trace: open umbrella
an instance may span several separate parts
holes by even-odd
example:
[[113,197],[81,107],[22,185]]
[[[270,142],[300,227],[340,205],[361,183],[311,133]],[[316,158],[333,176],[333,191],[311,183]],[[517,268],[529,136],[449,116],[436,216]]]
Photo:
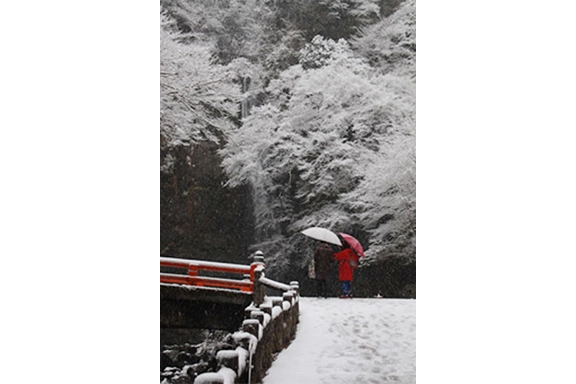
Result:
[[316,240],[322,241],[341,246],[342,244],[336,233],[324,228],[318,227],[312,227],[305,230],[301,231],[301,233]]
[[364,257],[364,251],[362,246],[358,240],[352,236],[344,233],[339,233],[339,234],[350,246],[360,257]]

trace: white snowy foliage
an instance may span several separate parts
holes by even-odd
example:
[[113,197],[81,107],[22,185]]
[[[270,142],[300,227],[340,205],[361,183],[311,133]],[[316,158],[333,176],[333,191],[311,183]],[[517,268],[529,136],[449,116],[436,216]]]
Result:
[[407,135],[398,138],[395,142],[386,145],[382,153],[375,154],[374,160],[366,163],[365,177],[358,187],[342,197],[341,201],[346,204],[354,214],[355,219],[371,234],[369,248],[366,252],[367,261],[372,261],[381,255],[390,256],[400,256],[404,255],[415,256],[416,187],[415,168],[416,163],[415,154],[415,137]]
[[[367,52],[371,42],[384,35],[388,47],[400,53],[391,66],[381,71],[370,65],[368,60],[355,55],[345,40],[334,41],[317,36],[301,52],[301,64],[290,67],[266,87],[269,103],[253,109],[241,128],[231,132],[226,146],[221,152],[230,185],[248,184],[252,186],[256,215],[258,246],[267,249],[267,264],[270,269],[284,270],[303,261],[299,251],[302,242],[292,235],[309,226],[321,226],[343,231],[355,228],[367,235],[367,259],[372,260],[393,255],[415,257],[415,69],[412,55],[414,7],[412,1],[407,1],[398,12],[371,30],[367,37],[355,42],[358,52]],[[399,41],[402,46],[394,47],[394,41]]]
[[321,35],[316,35],[311,42],[305,45],[300,51],[300,64],[305,68],[319,68],[330,63],[350,58],[350,50],[348,42],[344,39],[340,39],[336,42],[331,39],[324,39]]
[[170,27],[171,21],[163,14],[161,26],[160,67],[160,116],[161,136],[166,147],[191,144],[203,140],[218,141],[222,133],[232,129],[233,125],[229,117],[237,114],[240,97],[239,87],[232,82],[236,74],[229,68],[216,64],[212,56],[211,48],[203,44],[186,44],[181,42],[182,35],[172,31]]
[[[227,144],[221,152],[229,186],[248,184],[253,195],[256,224],[256,247],[266,249],[267,271],[287,270],[303,265],[303,254],[309,251],[298,232],[305,227],[319,226],[362,235],[368,261],[395,255],[415,257],[415,60],[416,55],[415,0],[405,0],[395,13],[374,23],[378,8],[374,0],[303,1],[315,12],[303,16],[293,9],[292,23],[304,18],[309,21],[322,14],[322,27],[306,35],[307,39],[320,32],[337,40],[317,35],[298,52],[304,41],[303,32],[288,28],[269,36],[274,14],[269,5],[279,2],[241,1],[202,1],[184,2],[178,23],[185,19],[191,31],[185,35],[177,33],[172,20],[161,16],[161,173],[170,173],[179,158],[180,147],[208,140]],[[362,18],[360,23],[348,19],[349,35],[361,37],[338,40],[341,34],[330,34],[325,27],[342,28],[349,16]],[[239,114],[242,103],[242,117],[249,102],[252,110],[239,127],[232,122]],[[301,64],[289,66],[298,56]],[[252,86],[244,86],[249,77]],[[263,99],[267,103],[254,108]]]
[[396,73],[401,73],[409,77],[414,77],[416,72],[415,61],[416,63],[416,7],[415,0],[406,0],[395,13],[384,19],[380,22],[368,27],[363,31],[362,36],[352,41],[352,44],[357,52],[368,59],[372,66],[379,69],[383,73],[395,72]]

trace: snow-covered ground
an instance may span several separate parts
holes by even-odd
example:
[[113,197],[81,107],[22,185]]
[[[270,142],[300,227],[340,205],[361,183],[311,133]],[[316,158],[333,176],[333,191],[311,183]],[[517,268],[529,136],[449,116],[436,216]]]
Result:
[[295,339],[286,350],[282,351],[272,365],[263,381],[264,384],[314,384],[389,383],[412,384],[416,382],[416,300],[388,299],[323,299],[300,297],[300,318]]

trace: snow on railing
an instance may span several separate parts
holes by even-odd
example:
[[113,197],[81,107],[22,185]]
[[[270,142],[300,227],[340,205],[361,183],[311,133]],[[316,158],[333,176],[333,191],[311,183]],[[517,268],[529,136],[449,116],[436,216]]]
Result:
[[[251,269],[254,279],[254,302],[245,309],[245,318],[240,329],[232,335],[236,345],[235,349],[219,351],[216,356],[219,366],[218,372],[202,373],[195,378],[194,384],[234,384],[238,382],[260,382],[265,373],[272,363],[273,355],[287,347],[295,334],[299,313],[299,284],[295,281],[285,284],[264,277],[264,264],[260,263],[255,268],[253,262]],[[267,287],[284,292],[281,297],[269,297],[264,294]]]
[[290,285],[284,284],[267,278],[263,276],[259,279],[260,283],[261,283],[268,287],[278,290],[287,292],[291,290],[292,288]]
[[[249,383],[253,380],[258,383],[272,363],[273,355],[288,346],[295,333],[298,320],[299,284],[294,281],[288,285],[265,277],[265,267],[262,254],[259,250],[254,257],[254,262],[250,265],[241,265],[204,261],[161,257],[161,267],[170,267],[184,270],[185,274],[161,273],[160,279],[161,283],[179,284],[230,289],[253,293],[253,302],[245,311],[246,317],[240,330],[234,333],[233,337],[237,345],[235,349],[219,351],[216,356],[219,366],[218,372],[203,373],[196,377],[194,384],[205,384],[210,383],[233,384],[240,381]],[[243,280],[203,276],[198,275],[200,271],[207,271],[241,275]],[[281,297],[266,297],[266,287],[283,292]]]
[[[246,318],[243,322],[241,329],[232,335],[235,345],[235,349],[225,350],[220,350],[216,356],[219,368],[217,372],[202,373],[196,377],[193,384],[219,384],[254,383],[261,382],[263,376],[270,366],[274,355],[288,346],[295,334],[299,311],[298,307],[299,297],[298,293],[299,287],[297,282],[291,282],[290,285],[282,284],[283,288],[290,288],[282,297],[266,297],[258,307],[253,304],[246,308]],[[275,285],[275,290],[280,286]]]
[[[255,262],[250,265],[242,265],[214,262],[161,257],[160,262],[160,267],[169,267],[182,269],[186,271],[186,274],[160,273],[160,282],[195,286],[220,288],[238,290],[246,292],[254,292],[254,285],[255,271],[259,266],[264,265],[260,262]],[[244,277],[250,275],[250,280],[238,280],[214,277],[200,276],[198,271],[207,271],[234,274],[238,274]]]
[[[203,287],[219,288],[237,290],[244,292],[253,293],[255,305],[259,305],[263,302],[265,295],[265,287],[287,292],[294,289],[294,287],[266,278],[264,274],[265,267],[262,254],[257,252],[253,263],[249,265],[242,265],[204,261],[163,257],[160,258],[160,266],[182,269],[187,274],[164,273],[160,273],[160,283],[176,284]],[[216,277],[200,276],[199,271],[207,271],[241,275],[243,280]]]

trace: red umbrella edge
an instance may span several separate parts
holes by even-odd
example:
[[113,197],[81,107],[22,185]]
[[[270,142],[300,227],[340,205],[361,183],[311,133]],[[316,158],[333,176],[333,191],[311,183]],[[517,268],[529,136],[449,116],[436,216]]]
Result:
[[353,249],[359,256],[364,257],[364,251],[362,246],[358,240],[352,236],[348,234],[344,233],[339,233],[339,234]]

